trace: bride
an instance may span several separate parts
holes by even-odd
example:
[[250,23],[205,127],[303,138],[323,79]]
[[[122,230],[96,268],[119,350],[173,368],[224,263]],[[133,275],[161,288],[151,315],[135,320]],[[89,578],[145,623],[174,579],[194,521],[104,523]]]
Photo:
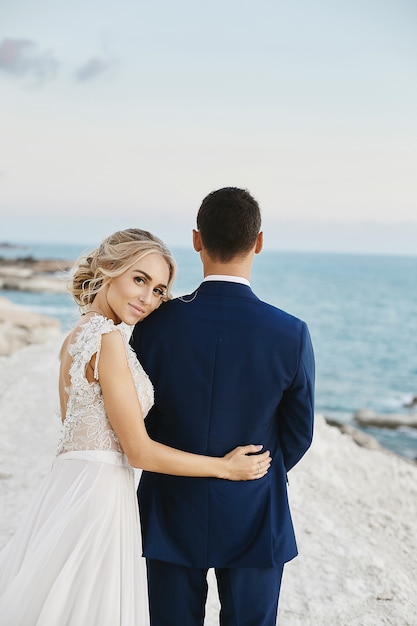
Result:
[[271,460],[268,451],[251,457],[247,454],[260,451],[261,446],[250,445],[236,448],[222,458],[201,456],[174,449],[153,441],[147,434],[143,420],[153,403],[153,387],[129,345],[130,327],[139,322],[169,298],[175,272],[175,262],[163,242],[146,231],[128,228],[104,239],[100,246],[76,264],[69,288],[81,312],[80,320],[63,342],[60,354],[59,395],[63,428],[55,459],[32,505],[14,536],[0,554],[0,621],[7,626],[145,626],[149,624],[145,566],[142,558],[140,531],[133,468],[182,476],[201,476],[235,480],[259,479],[267,473]]

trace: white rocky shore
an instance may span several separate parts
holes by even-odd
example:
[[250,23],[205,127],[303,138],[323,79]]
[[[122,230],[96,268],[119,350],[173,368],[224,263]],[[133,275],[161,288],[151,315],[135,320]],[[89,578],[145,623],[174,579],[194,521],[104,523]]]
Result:
[[48,340],[61,334],[61,327],[60,323],[57,319],[39,314],[18,306],[9,301],[7,298],[0,297],[0,356],[7,356],[27,345],[43,343]]
[[381,428],[387,428],[394,429],[402,427],[417,428],[417,412],[413,405],[408,413],[397,413],[379,414],[371,410],[360,410],[355,413],[354,420],[358,425],[366,427],[373,426]]
[[[278,620],[278,626],[417,626],[417,466],[377,447],[370,449],[362,439],[357,445],[351,433],[345,433],[327,424],[322,416],[317,415],[313,445],[304,458],[289,474],[289,492],[300,555],[285,566]],[[55,335],[42,343],[27,345],[0,359],[0,547],[5,544],[14,531],[50,465],[59,435],[60,423],[57,413],[58,401],[57,387],[58,355],[62,337],[53,325]],[[215,589],[213,572],[210,571],[209,596],[205,626],[217,625],[218,600]]]

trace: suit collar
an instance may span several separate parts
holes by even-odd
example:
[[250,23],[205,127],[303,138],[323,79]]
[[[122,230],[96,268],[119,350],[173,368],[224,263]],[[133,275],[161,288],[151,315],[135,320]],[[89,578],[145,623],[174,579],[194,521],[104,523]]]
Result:
[[209,281],[203,281],[196,291],[199,293],[219,296],[244,297],[255,297],[250,286],[241,283],[224,281],[225,280],[211,280]]
[[250,281],[245,278],[240,276],[230,275],[209,275],[204,278],[203,282],[220,281],[225,282],[229,282],[243,284],[250,287]]

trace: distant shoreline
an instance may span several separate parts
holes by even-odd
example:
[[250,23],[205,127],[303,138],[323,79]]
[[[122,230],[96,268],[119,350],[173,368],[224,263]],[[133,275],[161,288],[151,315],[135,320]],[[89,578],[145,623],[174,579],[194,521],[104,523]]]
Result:
[[23,247],[22,245],[12,243],[7,241],[2,241],[4,242],[0,242],[0,250],[4,248],[8,248],[17,249]]
[[[344,249],[342,245],[334,248],[328,248],[324,245],[318,246],[300,245],[286,246],[285,239],[283,244],[276,247],[270,247],[271,241],[276,244],[276,240],[270,232],[264,244],[262,255],[274,254],[285,255],[303,255],[349,257],[359,257],[389,258],[410,259],[416,262],[417,256],[417,252],[406,248],[402,251],[398,250],[383,250],[378,249],[374,250],[370,247],[366,249]],[[53,246],[57,249],[61,248],[79,251],[91,250],[96,246],[98,242],[85,243],[44,241],[38,243],[30,241],[17,242],[9,241],[0,242],[0,261],[2,258],[2,251],[6,252],[16,250],[32,250],[36,247],[43,248]],[[187,242],[179,243],[170,243],[168,238],[164,239],[174,254],[179,251],[191,250],[191,243]],[[65,255],[61,256],[55,255],[56,259],[66,259]],[[17,261],[18,257],[7,257]],[[28,256],[34,256],[30,252]]]
[[69,277],[69,273],[74,264],[74,260],[48,259],[36,259],[32,256],[14,258],[14,259],[0,257],[0,290],[6,291],[11,290],[35,292],[46,292],[59,293],[67,291],[67,281]]

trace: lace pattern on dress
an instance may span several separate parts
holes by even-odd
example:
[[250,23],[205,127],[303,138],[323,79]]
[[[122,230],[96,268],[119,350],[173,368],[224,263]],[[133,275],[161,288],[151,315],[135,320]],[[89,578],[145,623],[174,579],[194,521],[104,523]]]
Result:
[[63,424],[62,435],[57,448],[56,454],[78,450],[114,450],[118,452],[123,452],[119,441],[111,426],[106,414],[100,386],[98,382],[89,383],[86,376],[87,365],[95,353],[96,359],[94,378],[98,381],[98,364],[100,356],[102,334],[113,332],[120,332],[124,341],[129,368],[132,374],[144,418],[152,406],[154,399],[153,387],[149,378],[140,364],[129,343],[129,328],[122,324],[115,325],[113,321],[101,316],[94,316],[82,326],[74,341],[69,347],[69,353],[73,359],[70,369],[70,385],[66,390],[68,394],[66,416]]

